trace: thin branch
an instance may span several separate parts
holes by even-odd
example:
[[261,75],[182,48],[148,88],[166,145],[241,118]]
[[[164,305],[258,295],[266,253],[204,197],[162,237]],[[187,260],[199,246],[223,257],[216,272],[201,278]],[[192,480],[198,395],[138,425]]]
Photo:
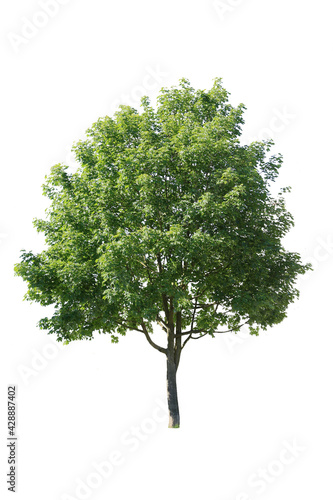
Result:
[[194,337],[193,338],[192,333],[191,333],[186,340],[185,340],[181,349],[183,349],[188,341],[191,339],[197,340],[198,339],[203,337],[209,333],[207,332],[202,335],[198,337]]
[[181,348],[181,351],[185,346],[188,341],[189,341],[192,336],[192,334],[189,335],[189,336],[184,342]]
[[194,333],[199,333],[203,331],[204,330],[192,329],[191,330],[177,334],[175,336],[176,338],[182,336]]
[[157,322],[162,323],[165,328],[167,327],[167,325],[163,319],[158,313],[156,316],[156,318]]
[[195,303],[193,311],[192,319],[191,324],[191,329],[190,327],[191,332],[193,330],[195,315],[197,307],[197,299],[195,299]]
[[167,326],[164,320],[161,318],[159,314],[157,314],[156,317],[155,321],[156,321],[158,325],[162,328],[163,331],[167,332]]
[[197,299],[196,298],[197,308],[201,308],[202,309],[214,306],[219,303],[214,302],[205,304],[204,302],[203,304],[197,303]]
[[208,332],[204,333],[205,334],[198,336],[200,337],[193,337],[191,336],[192,339],[196,340],[203,337],[209,333]]
[[157,268],[153,269],[147,264],[147,260],[145,256],[143,257],[145,262],[140,261],[142,260],[136,259],[137,263],[138,262],[146,269],[149,282],[152,283],[154,282],[152,275],[152,273],[155,273]]
[[208,286],[204,287],[202,291],[197,295],[191,298],[196,299],[197,299],[203,295],[204,295],[204,294],[206,291],[208,287],[206,287]]
[[156,321],[159,326],[161,327],[163,331],[167,332],[167,328],[159,321]]
[[[235,328],[230,329],[225,331],[217,331],[213,332],[214,334],[217,333],[226,333],[230,332],[235,331]],[[249,323],[249,320],[245,322],[237,327],[238,328],[240,328],[246,324]]]
[[[225,265],[221,264],[216,268],[212,270],[205,273],[204,272],[203,278],[205,278],[211,274],[222,271],[231,267],[231,263],[227,264],[229,265]],[[199,294],[193,297],[193,299],[196,299],[200,297],[204,294],[208,287],[209,286],[207,286],[203,288],[203,290]],[[200,280],[197,281],[200,282]]]
[[229,267],[230,267],[230,263],[226,265],[225,266],[222,262],[218,267],[212,270],[205,273],[203,277],[206,278],[208,276],[217,272],[223,271]]
[[143,319],[141,324],[143,329],[143,333],[144,333],[150,345],[160,352],[167,354],[167,349],[164,348],[160,346],[153,342],[144,323]]
[[[191,338],[195,340],[197,340],[203,337],[209,333],[210,332],[205,332],[204,334],[197,337],[193,337],[192,334],[195,333],[200,333],[200,331],[194,331],[194,330],[190,332],[185,332],[179,335],[189,334],[188,338],[184,341],[182,348],[183,349],[186,344]],[[226,333],[230,332],[235,331],[235,328],[230,329],[225,331],[214,331],[213,334],[218,333]],[[240,328],[249,322],[249,320],[238,326],[240,327],[237,328]]]

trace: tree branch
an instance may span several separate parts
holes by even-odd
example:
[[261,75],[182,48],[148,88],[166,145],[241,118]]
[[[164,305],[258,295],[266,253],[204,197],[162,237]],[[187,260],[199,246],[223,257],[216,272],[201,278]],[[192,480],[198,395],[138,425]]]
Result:
[[190,330],[192,331],[193,330],[195,315],[197,307],[197,299],[195,299],[195,305],[194,305],[192,318]]
[[204,336],[208,334],[208,332],[204,333],[205,334],[198,336],[200,337],[193,337],[191,334],[191,338],[195,340],[196,340],[203,337]]
[[204,274],[204,278],[206,278],[208,276],[217,272],[223,271],[229,267],[230,267],[230,264],[224,265],[222,262],[218,267],[212,270],[205,273]]
[[[193,337],[192,334],[195,333],[199,333],[203,331],[201,330],[191,330],[193,331],[184,332],[178,335],[181,336],[187,334],[189,334],[188,338],[185,340],[181,349],[183,349],[186,344],[191,338],[195,340],[197,340],[203,337],[209,333],[210,332],[205,332],[204,334],[197,337]],[[230,329],[225,331],[217,331],[213,332],[214,334],[217,333],[226,333],[230,332],[235,331],[235,328]],[[240,327],[237,328],[240,328],[249,322],[249,320],[238,326]]]
[[144,323],[143,318],[141,323],[143,330],[144,335],[145,333],[146,338],[150,345],[160,352],[167,354],[167,349],[164,348],[160,346],[153,342]]
[[196,301],[197,305],[196,306],[197,309],[204,309],[209,307],[216,306],[216,304],[220,305],[218,303],[214,302],[205,304],[197,303],[197,302],[197,298]]
[[181,348],[182,350],[184,348],[186,344],[190,339],[192,336],[192,334],[189,335],[189,336],[184,342]]
[[[230,332],[235,331],[235,328],[230,329],[225,331],[215,331],[214,334],[217,333],[226,333]],[[246,324],[249,323],[249,320],[245,322],[237,327],[238,328],[240,328]]]
[[[162,298],[163,306],[165,317],[167,321],[167,324],[169,324],[170,318],[170,314],[168,302],[167,296],[163,293],[162,294]],[[170,306],[171,308],[171,303]]]
[[163,331],[167,332],[167,326],[165,322],[160,316],[158,313],[156,316],[156,322],[161,326],[162,330],[165,330]]
[[199,333],[203,331],[204,330],[192,329],[191,330],[177,334],[175,336],[176,338],[182,336],[194,333]]

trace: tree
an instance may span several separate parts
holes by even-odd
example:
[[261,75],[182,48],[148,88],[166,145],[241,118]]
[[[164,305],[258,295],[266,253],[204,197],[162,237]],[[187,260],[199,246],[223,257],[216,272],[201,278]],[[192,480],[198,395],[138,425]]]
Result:
[[[254,142],[241,146],[240,138],[245,106],[232,107],[228,102],[228,92],[223,88],[221,79],[216,79],[210,91],[194,90],[187,79],[181,79],[178,87],[162,88],[154,110],[147,97],[142,97],[142,112],[122,105],[113,117],[100,118],[87,132],[87,139],[74,144],[73,149],[80,166],[75,173],[69,173],[67,165],[54,165],[43,187],[44,193],[50,200],[46,220],[34,219],[36,230],[44,233],[47,249],[38,254],[22,251],[21,259],[14,271],[29,284],[25,299],[54,306],[54,315],[39,320],[39,326],[66,343],[79,339],[91,339],[95,331],[109,333],[114,344],[130,330],[142,333],[152,347],[166,356],[169,427],[180,427],[176,377],[182,351],[190,340],[227,331],[237,332],[246,323],[252,335],[282,321],[286,316],[287,307],[300,294],[295,288],[296,277],[311,267],[302,264],[299,255],[285,250],[281,241],[293,224],[292,215],[286,210],[283,195],[289,188],[282,189],[276,199],[269,193],[270,183],[275,180],[282,162],[281,155],[267,156],[273,141]],[[159,345],[152,339],[156,324],[166,333],[165,346]]]

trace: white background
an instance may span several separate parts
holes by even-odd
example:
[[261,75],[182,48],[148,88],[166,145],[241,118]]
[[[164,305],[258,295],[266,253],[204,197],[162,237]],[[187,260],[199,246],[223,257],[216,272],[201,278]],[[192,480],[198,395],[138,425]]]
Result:
[[[218,2],[199,0],[140,1],[72,0],[53,3],[53,11],[46,15],[41,1],[24,0],[1,3],[1,226],[1,406],[0,483],[6,498],[7,451],[6,446],[6,385],[17,384],[18,477],[16,498],[20,500],[127,499],[137,498],[154,499],[231,500],[332,498],[333,490],[331,475],[333,442],[331,285],[333,256],[332,191],[331,6],[329,0],[227,0]],[[270,135],[285,158],[278,185],[292,185],[292,192],[286,195],[288,208],[295,217],[295,226],[286,239],[285,246],[313,263],[315,271],[299,280],[300,300],[291,308],[286,321],[257,337],[237,336],[206,338],[186,345],[178,372],[181,429],[168,429],[165,410],[165,356],[152,349],[139,333],[130,333],[114,346],[107,335],[97,335],[93,341],[74,342],[65,348],[35,326],[45,312],[40,306],[21,301],[27,286],[12,274],[21,249],[41,251],[44,239],[34,231],[32,218],[43,217],[47,203],[40,188],[53,163],[63,162],[73,166],[70,147],[98,117],[113,113],[118,101],[138,107],[140,95],[150,95],[153,103],[160,87],[176,85],[181,77],[187,77],[195,88],[210,89],[214,77],[222,77],[232,104],[246,104],[244,140]],[[96,467],[118,450],[122,458],[105,477],[97,474]]]

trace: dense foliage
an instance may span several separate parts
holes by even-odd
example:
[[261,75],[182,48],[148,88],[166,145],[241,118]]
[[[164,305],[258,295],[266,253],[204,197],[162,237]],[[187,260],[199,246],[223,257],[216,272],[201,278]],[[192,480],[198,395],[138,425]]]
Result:
[[281,155],[267,156],[272,143],[268,141],[240,145],[244,106],[233,107],[228,102],[228,93],[217,78],[209,91],[195,90],[182,78],[178,87],[162,88],[156,110],[143,98],[141,112],[123,105],[113,117],[100,118],[87,132],[87,138],[73,146],[80,168],[71,175],[65,165],[55,164],[45,182],[44,193],[51,201],[46,220],[34,220],[35,227],[45,235],[47,249],[38,254],[24,251],[14,271],[28,282],[27,299],[55,307],[53,317],[41,319],[39,325],[62,341],[91,338],[94,331],[110,333],[113,343],[129,329],[143,332],[152,346],[167,352],[152,341],[150,335],[157,322],[167,333],[173,324],[177,325],[174,341],[181,336],[183,346],[187,340],[223,330],[237,331],[246,322],[253,333],[284,320],[288,306],[298,295],[295,285],[296,278],[309,268],[301,263],[299,255],[284,249],[281,241],[293,224],[292,215],[286,210],[282,191],[275,199],[268,189],[276,178],[282,162]]

